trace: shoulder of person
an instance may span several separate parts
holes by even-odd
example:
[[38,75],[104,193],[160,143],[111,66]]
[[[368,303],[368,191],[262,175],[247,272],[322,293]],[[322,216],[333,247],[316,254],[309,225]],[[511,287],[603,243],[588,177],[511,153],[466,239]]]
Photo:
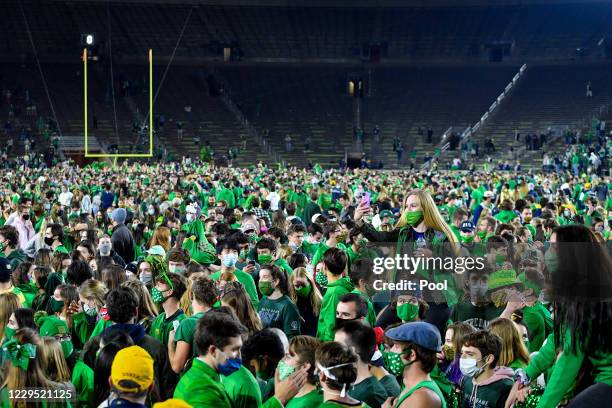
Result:
[[416,406],[426,408],[440,407],[442,403],[441,399],[435,392],[428,388],[423,387],[418,389],[399,406],[404,408],[412,407]]

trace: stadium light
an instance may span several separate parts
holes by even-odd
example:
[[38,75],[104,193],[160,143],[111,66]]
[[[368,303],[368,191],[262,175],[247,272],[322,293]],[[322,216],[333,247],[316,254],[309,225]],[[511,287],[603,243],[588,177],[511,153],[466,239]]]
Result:
[[81,35],[81,44],[84,46],[90,47],[94,45],[95,41],[95,35],[92,33],[85,33]]

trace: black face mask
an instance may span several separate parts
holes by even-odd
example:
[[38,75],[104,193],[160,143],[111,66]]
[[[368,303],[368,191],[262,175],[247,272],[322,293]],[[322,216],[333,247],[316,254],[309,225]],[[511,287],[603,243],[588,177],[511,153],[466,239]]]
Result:
[[342,326],[347,322],[357,320],[357,318],[353,319],[344,319],[337,317],[335,319],[335,331],[342,329]]
[[23,216],[22,214],[22,218],[25,222],[26,221],[30,219],[30,215],[28,214],[24,214]]
[[44,241],[47,246],[51,246],[53,243],[55,241],[53,237],[46,237],[45,236]]

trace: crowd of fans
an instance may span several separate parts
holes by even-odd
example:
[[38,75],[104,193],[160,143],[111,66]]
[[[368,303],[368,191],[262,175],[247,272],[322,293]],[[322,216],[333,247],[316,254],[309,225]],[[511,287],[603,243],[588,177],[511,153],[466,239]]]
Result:
[[[217,168],[198,162],[185,161],[165,164],[125,163],[114,167],[97,162],[81,168],[69,163],[25,167],[9,161],[0,173],[0,399],[2,406],[19,406],[19,389],[45,389],[57,393],[38,406],[125,407],[374,407],[576,407],[611,406],[612,343],[610,298],[612,203],[609,178],[581,172],[532,173],[514,172],[389,171],[276,168],[259,165],[248,168]],[[426,268],[417,273],[443,285],[443,291],[380,289],[374,263],[389,250],[427,259],[440,251],[454,256],[481,256],[484,268],[463,273]],[[561,247],[564,242],[589,244],[582,256]],[[385,276],[391,283],[407,277],[396,269]],[[571,295],[563,292],[571,281]],[[587,291],[592,297],[573,296]]]

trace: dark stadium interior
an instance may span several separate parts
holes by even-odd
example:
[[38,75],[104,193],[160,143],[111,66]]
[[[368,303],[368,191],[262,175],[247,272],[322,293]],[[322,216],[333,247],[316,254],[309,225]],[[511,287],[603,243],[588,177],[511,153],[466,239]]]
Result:
[[[15,87],[18,102],[27,88],[39,115],[51,116],[53,103],[61,134],[77,136],[83,134],[83,89],[78,40],[84,32],[96,35],[90,65],[89,111],[91,133],[106,150],[146,151],[147,132],[135,131],[148,116],[147,51],[151,47],[154,57],[155,122],[161,114],[167,125],[155,128],[155,146],[176,157],[185,154],[196,156],[206,141],[220,157],[233,148],[242,152],[234,158],[239,165],[254,160],[280,160],[300,166],[316,162],[335,164],[348,152],[366,153],[371,163],[396,163],[395,139],[400,139],[404,152],[400,165],[421,164],[440,151],[442,134],[450,128],[458,135],[481,118],[524,63],[528,68],[485,124],[470,138],[481,146],[492,137],[497,148],[494,159],[504,159],[502,152],[521,148],[514,140],[514,131],[540,133],[552,127],[584,127],[594,113],[606,111],[612,95],[610,63],[612,44],[606,38],[612,24],[612,4],[592,2],[502,2],[472,1],[464,7],[442,0],[423,6],[416,2],[391,2],[377,6],[364,0],[352,8],[341,1],[322,3],[297,2],[292,6],[283,6],[281,2],[199,2],[6,1],[0,5],[4,23],[0,29],[1,78],[5,87]],[[362,79],[365,92],[358,105],[347,91],[350,78]],[[523,155],[525,166],[540,166],[541,154]],[[355,144],[356,127],[362,127],[365,136],[359,147]],[[46,93],[35,58],[39,58],[50,94]],[[584,88],[590,80],[595,91],[592,98],[584,97]],[[440,155],[440,164],[449,164],[456,155],[449,153]],[[562,143],[551,142],[549,147],[554,153],[563,149]],[[35,117],[16,119],[32,126]],[[381,134],[374,138],[371,131],[377,123]],[[431,143],[425,139],[429,128],[434,132]],[[292,148],[287,150],[286,137],[291,136]],[[114,77],[114,96],[110,84],[112,68]],[[46,148],[42,139],[36,149]],[[1,105],[5,117],[9,106]],[[303,152],[308,137],[309,151]]]

